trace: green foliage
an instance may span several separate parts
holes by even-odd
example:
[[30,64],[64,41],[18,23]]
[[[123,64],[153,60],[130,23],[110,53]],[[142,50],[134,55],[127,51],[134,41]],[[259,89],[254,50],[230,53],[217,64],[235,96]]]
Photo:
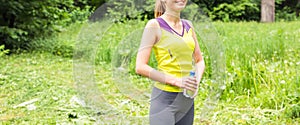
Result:
[[[200,18],[199,15],[202,16],[206,16],[204,17],[205,19],[207,15],[199,8],[197,4],[193,3],[188,3],[186,7],[181,13],[181,18],[189,20],[195,20],[195,18],[199,19]],[[195,17],[196,14],[198,17]]]
[[75,43],[78,39],[78,35],[81,29],[83,24],[79,22],[78,22],[70,25],[66,28],[58,33],[52,34],[50,36],[38,38],[33,40],[29,43],[28,44],[28,48],[26,49],[30,50],[53,53],[52,54],[70,58],[73,57]]
[[124,21],[130,19],[146,19],[148,18],[144,16],[154,17],[154,12],[153,14],[154,9],[155,1],[143,0],[115,0],[110,2],[106,4],[108,4],[107,13],[108,16],[114,19],[114,21]]
[[17,1],[1,0],[0,10],[1,14],[0,20],[0,39],[1,43],[6,45],[7,48],[12,49],[25,48],[32,39],[50,35],[55,32],[63,30],[63,26],[66,26],[73,22],[86,20],[87,16],[89,16],[89,6],[85,6],[84,9],[80,9],[73,5],[74,4],[73,0],[69,0],[61,1],[60,0],[42,1],[37,0],[31,1],[24,1],[26,0]]
[[[191,0],[194,2],[199,5],[199,7],[204,11],[202,12],[208,13],[213,20],[219,20],[227,22],[230,21],[259,21],[260,19],[260,12],[261,0],[234,0],[236,1],[230,0]],[[275,0],[276,6],[275,8],[276,12],[276,20],[288,20],[286,21],[296,20],[298,16],[299,18],[300,6],[300,2],[296,0]]]
[[[197,6],[199,7],[193,5],[193,7],[187,7],[187,11],[186,9],[185,12],[190,12],[194,13],[194,11],[199,12],[200,10],[205,13],[209,14],[212,19],[217,20],[226,20],[227,17],[231,19],[228,20],[247,20],[245,21],[254,20],[259,20],[260,15],[259,14],[259,6],[257,2],[252,0],[243,0],[233,1],[233,2],[229,0],[227,1],[200,1],[194,0],[190,2],[189,3],[189,4],[194,2],[199,5]],[[130,19],[145,19],[145,18],[149,19],[154,18],[154,9],[155,1],[136,0],[134,1],[130,0],[126,0],[124,1],[111,1],[107,3],[107,9],[108,13],[107,14],[112,17],[115,21],[122,21]]]
[[[227,22],[232,21],[260,21],[260,0],[234,0],[236,1],[228,0],[213,0],[215,1],[207,0],[193,0],[189,3],[196,3],[198,6],[197,10],[199,13],[199,7],[202,12],[208,14],[210,18],[214,20],[218,20]],[[110,15],[117,21],[121,21],[131,19],[135,19],[146,18],[150,19],[154,17],[153,13],[155,1],[146,1],[142,0],[136,1],[126,0],[124,1],[112,1],[108,2],[108,15]],[[300,10],[298,6],[300,5],[297,1],[290,1],[276,0],[276,20],[295,20],[297,16],[296,12]],[[195,11],[195,9],[190,9],[191,11]]]
[[260,15],[260,0],[234,0],[236,1],[228,0],[216,0],[212,1],[208,0],[193,0],[193,2],[194,2],[199,5],[199,6],[205,13],[209,14],[210,18],[214,20],[218,20],[227,22],[230,21],[259,21]]
[[210,17],[214,20],[220,20],[225,22],[236,21],[244,20],[245,21],[251,21],[259,20],[259,8],[257,5],[257,4],[250,2],[252,1],[246,0],[241,0],[239,1],[235,1],[231,4],[225,3],[220,4],[219,6],[215,7],[214,8],[212,12],[210,12]]
[[[271,25],[267,24],[262,24],[258,27],[262,28],[261,32],[253,32],[253,30],[257,29],[259,24],[251,23],[244,27],[244,23],[230,24],[226,31],[221,30],[221,35],[225,40],[227,48],[227,68],[228,72],[227,79],[228,79],[227,88],[224,93],[223,98],[232,97],[232,99],[239,95],[243,95],[252,98],[260,97],[265,99],[264,103],[255,101],[251,102],[251,105],[258,106],[265,108],[272,109],[285,108],[285,105],[291,105],[290,99],[294,100],[298,98],[298,94],[294,95],[294,93],[290,95],[284,94],[293,88],[298,88],[294,90],[299,92],[297,83],[299,79],[298,77],[297,79],[299,60],[295,58],[299,58],[299,44],[295,41],[297,41],[299,31],[293,26],[298,24],[294,22],[286,24],[284,29],[281,23]],[[292,102],[293,105],[298,103]],[[265,37],[257,37],[259,36],[267,36]],[[277,103],[285,103],[280,105]],[[268,94],[265,92],[272,92]],[[242,30],[244,32],[238,32]]]
[[76,0],[75,2],[74,0],[75,6],[79,6],[81,8],[85,8],[87,6],[91,6],[92,8],[92,10],[94,10],[104,4],[110,0]]
[[[122,44],[128,45],[135,44],[139,44],[139,38],[133,34],[131,34],[137,32],[142,33],[143,31],[143,27],[146,23],[148,21],[130,20],[125,23],[117,23],[112,25],[111,28],[106,31],[101,40],[102,41],[96,42],[100,44],[98,44],[96,60],[96,64],[98,64],[102,62],[111,63],[113,54],[116,52],[118,47],[122,47],[124,45]],[[135,53],[138,51],[136,50],[128,50]],[[129,41],[126,39],[133,39],[136,41]],[[128,42],[130,43],[125,43]],[[132,54],[134,53],[129,53]]]
[[[61,1],[57,0],[47,1],[27,1],[23,0],[17,1],[1,0],[0,11],[1,14],[0,19],[0,42],[5,45],[6,48],[11,49],[12,52],[20,48],[23,49],[33,48],[28,44],[34,39],[43,39],[43,37],[51,36],[52,33],[58,32],[64,30],[64,28],[73,22],[84,22],[91,15],[91,11],[93,11],[97,8],[105,3],[105,4],[100,12],[112,18],[114,22],[125,22],[128,20],[135,20],[133,19],[145,20],[153,18],[154,14],[153,10],[154,10],[155,1],[141,0],[110,0],[100,0],[98,1],[94,0],[90,1],[86,0],[69,0]],[[190,2],[195,2],[199,7],[195,6],[187,7],[187,9],[183,12],[184,18],[190,18],[189,13],[195,13],[199,12],[199,8],[205,13],[209,15],[212,20],[219,20],[227,22],[232,21],[260,21],[260,0],[238,0],[234,1],[230,0],[193,0]],[[299,1],[291,0],[276,0],[276,20],[294,20],[298,19],[300,9],[300,5]]]
[[[299,120],[300,116],[300,104],[299,103],[297,104],[296,102],[296,104],[289,106],[285,111],[285,113],[286,117],[291,118],[297,119],[298,118]],[[300,102],[299,98],[299,96],[297,101]]]
[[5,46],[4,45],[0,45],[0,57],[2,57],[4,55],[9,53],[9,49],[5,49]]
[[290,21],[297,20],[298,16],[299,18],[300,6],[300,1],[296,0],[276,0],[276,11],[275,9],[276,13],[276,20],[281,21]]
[[279,10],[276,10],[276,17],[275,15],[276,20],[281,21],[290,21],[297,20],[298,17],[296,16],[296,12],[294,11],[293,10],[291,7],[286,6],[281,9]]

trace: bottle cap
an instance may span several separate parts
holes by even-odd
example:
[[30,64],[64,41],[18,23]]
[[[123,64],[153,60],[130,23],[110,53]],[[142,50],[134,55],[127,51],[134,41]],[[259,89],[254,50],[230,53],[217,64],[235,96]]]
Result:
[[190,76],[195,76],[195,72],[194,71],[190,71]]

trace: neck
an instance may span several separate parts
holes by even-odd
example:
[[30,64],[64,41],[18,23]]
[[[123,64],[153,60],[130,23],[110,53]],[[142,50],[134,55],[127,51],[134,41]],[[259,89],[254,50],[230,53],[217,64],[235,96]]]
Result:
[[176,23],[175,24],[180,22],[180,12],[178,12],[166,11],[162,16],[169,21]]

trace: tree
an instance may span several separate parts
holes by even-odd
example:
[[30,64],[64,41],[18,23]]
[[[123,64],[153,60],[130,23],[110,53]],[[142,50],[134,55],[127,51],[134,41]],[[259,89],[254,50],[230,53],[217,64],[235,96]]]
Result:
[[275,20],[275,0],[261,0],[261,22],[274,22]]

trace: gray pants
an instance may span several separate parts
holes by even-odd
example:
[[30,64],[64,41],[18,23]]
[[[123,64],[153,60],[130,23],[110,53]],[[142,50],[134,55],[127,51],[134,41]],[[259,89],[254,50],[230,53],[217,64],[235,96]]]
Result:
[[189,98],[185,97],[182,92],[168,92],[158,89],[155,86],[152,91],[150,109],[150,125],[191,125],[193,124],[194,116],[194,100]]

